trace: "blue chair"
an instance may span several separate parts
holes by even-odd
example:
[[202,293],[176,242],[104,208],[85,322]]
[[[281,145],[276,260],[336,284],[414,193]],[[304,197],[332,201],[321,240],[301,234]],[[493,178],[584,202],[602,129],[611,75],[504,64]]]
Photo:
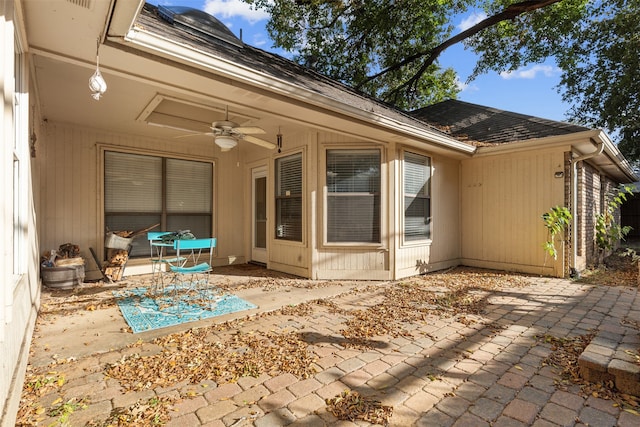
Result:
[[169,272],[172,276],[171,281],[173,286],[174,292],[181,290],[196,290],[200,291],[208,289],[209,280],[212,269],[212,261],[217,242],[217,238],[204,238],[200,239],[182,240],[176,239],[173,243],[173,248],[176,252],[175,258],[186,260],[175,262],[167,262]]

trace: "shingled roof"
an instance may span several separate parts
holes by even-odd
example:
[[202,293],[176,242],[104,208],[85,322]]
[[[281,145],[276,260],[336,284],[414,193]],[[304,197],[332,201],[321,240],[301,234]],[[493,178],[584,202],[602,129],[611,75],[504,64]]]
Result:
[[501,144],[538,138],[563,135],[589,130],[591,129],[565,122],[555,121],[456,100],[448,100],[410,112],[414,117],[437,127],[442,131],[461,140],[481,143],[478,145],[488,145]]
[[187,31],[183,25],[175,25],[167,21],[159,12],[159,8],[146,2],[134,25],[139,28],[160,35],[165,38],[193,49],[234,63],[251,70],[283,80],[316,93],[320,96],[335,100],[345,105],[373,113],[422,129],[447,137],[451,137],[437,128],[426,123],[401,110],[382,102],[340,82],[329,78],[310,69],[278,55],[262,50],[241,42],[231,43],[220,38],[210,36],[191,30]]

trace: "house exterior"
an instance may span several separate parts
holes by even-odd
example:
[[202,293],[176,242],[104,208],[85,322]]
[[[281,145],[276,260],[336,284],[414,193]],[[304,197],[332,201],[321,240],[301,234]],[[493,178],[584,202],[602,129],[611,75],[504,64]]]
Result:
[[[602,131],[454,100],[449,100],[412,112],[413,116],[434,125],[458,139],[468,141],[478,147],[473,156],[462,161],[461,194],[463,206],[461,222],[462,244],[461,264],[510,270],[563,277],[584,270],[587,266],[597,264],[600,255],[594,239],[595,216],[605,210],[609,194],[621,183],[631,183],[634,175],[630,166],[607,135]],[[573,222],[566,239],[562,253],[557,260],[541,259],[540,243],[536,246],[533,242],[543,242],[547,239],[541,231],[541,215],[554,206],[564,206],[571,209]]]
[[[552,128],[566,127],[565,131],[545,134],[537,129],[530,137],[511,135],[487,143],[467,129],[470,140],[461,140],[461,135],[433,111],[401,112],[282,58],[246,45],[218,21],[196,11],[155,7],[131,0],[6,0],[0,3],[2,37],[3,142],[0,157],[7,190],[1,195],[3,236],[12,236],[1,255],[4,288],[0,293],[0,345],[3,356],[0,395],[3,406],[2,425],[13,425],[39,299],[39,254],[71,241],[80,247],[89,279],[101,277],[89,249],[104,259],[105,230],[138,230],[159,224],[154,230],[190,229],[195,235],[217,237],[214,266],[252,262],[262,263],[271,269],[315,279],[393,280],[460,264],[562,276],[571,268],[581,269],[590,261],[589,219],[603,187],[636,179],[628,164],[603,132],[553,122]],[[575,254],[567,247],[557,260],[546,260],[541,246],[547,235],[539,217],[552,206],[574,205],[579,233],[573,233]],[[147,241],[136,238],[125,275],[150,272]],[[96,80],[87,83],[98,69],[107,86]],[[227,128],[221,139],[213,123]],[[228,135],[231,128],[242,135]]]

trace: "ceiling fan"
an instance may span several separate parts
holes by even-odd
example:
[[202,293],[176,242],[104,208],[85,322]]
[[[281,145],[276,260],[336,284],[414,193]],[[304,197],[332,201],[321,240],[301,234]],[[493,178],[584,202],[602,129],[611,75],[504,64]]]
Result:
[[242,126],[228,119],[228,105],[225,109],[225,120],[221,121],[216,121],[212,123],[211,128],[212,132],[202,134],[214,136],[214,142],[220,147],[223,152],[229,151],[236,146],[239,139],[252,143],[265,148],[273,149],[277,146],[273,143],[254,136],[252,134],[262,134],[266,133],[262,128],[254,126]]

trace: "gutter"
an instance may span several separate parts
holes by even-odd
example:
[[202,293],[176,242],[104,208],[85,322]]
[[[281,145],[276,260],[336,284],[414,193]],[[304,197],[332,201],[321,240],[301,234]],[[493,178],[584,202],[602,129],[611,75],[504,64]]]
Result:
[[375,111],[365,111],[359,108],[338,101],[326,96],[275,77],[266,74],[254,69],[249,69],[226,60],[192,48],[178,44],[165,38],[158,34],[134,27],[129,30],[124,37],[120,36],[109,36],[107,40],[126,45],[128,42],[140,49],[152,52],[162,57],[169,57],[195,68],[199,68],[254,87],[260,87],[272,93],[281,95],[317,107],[374,125],[396,134],[400,133],[411,139],[421,140],[466,154],[474,154],[476,147],[459,141],[435,130],[420,128],[413,124],[401,122]]
[[571,195],[572,199],[571,204],[572,226],[571,239],[571,247],[572,251],[570,269],[570,276],[573,278],[579,278],[579,273],[576,267],[577,263],[577,230],[578,226],[577,213],[577,192],[578,188],[577,167],[577,163],[600,155],[604,150],[604,142],[600,138],[596,141],[592,140],[590,141],[595,143],[596,149],[592,152],[577,157],[571,160]]

